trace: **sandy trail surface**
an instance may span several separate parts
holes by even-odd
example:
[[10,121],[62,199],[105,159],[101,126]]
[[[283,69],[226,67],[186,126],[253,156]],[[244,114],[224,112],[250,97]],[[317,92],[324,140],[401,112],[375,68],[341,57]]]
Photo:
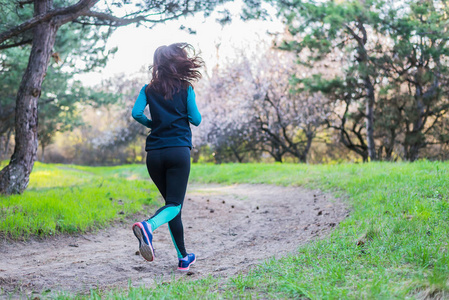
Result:
[[[301,245],[315,238],[321,237],[332,230],[348,213],[348,209],[341,201],[319,191],[312,191],[297,187],[283,187],[268,185],[200,185],[196,184],[189,187],[183,210],[183,218],[187,251],[197,254],[197,261],[188,272],[177,272],[177,258],[167,225],[162,226],[154,233],[154,243],[156,258],[154,262],[147,262],[138,254],[138,243],[131,230],[133,220],[90,234],[58,237],[24,242],[12,242],[1,241],[0,246],[0,297],[5,298],[11,295],[31,296],[43,293],[55,293],[60,290],[75,293],[88,293],[90,289],[126,288],[130,280],[132,286],[144,285],[148,287],[182,277],[197,279],[208,275],[226,277],[241,273],[271,257],[279,257],[293,252]],[[154,212],[149,210],[148,216]]]

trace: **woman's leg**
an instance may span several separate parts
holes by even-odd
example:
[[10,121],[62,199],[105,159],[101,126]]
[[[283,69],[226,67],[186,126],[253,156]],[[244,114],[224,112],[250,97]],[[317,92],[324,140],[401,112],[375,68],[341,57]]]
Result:
[[183,227],[181,217],[181,210],[185,195],[190,171],[190,149],[187,147],[175,147],[149,151],[147,157],[147,165],[150,176],[155,183],[165,200],[166,205],[160,208],[148,221],[151,226],[153,231],[163,224],[169,221],[169,228],[179,259],[187,256],[184,243]]
[[187,252],[185,248],[183,226],[181,218],[181,212],[179,212],[179,214],[168,223],[169,230],[172,238],[173,243],[176,249],[178,258],[182,258],[186,256],[187,256]]
[[146,163],[148,172],[152,180],[155,184],[165,201],[166,198],[166,171],[164,167],[164,164],[162,156],[164,149],[158,149],[156,150],[151,150],[147,152],[147,156]]
[[[140,253],[145,259],[149,261],[153,261],[154,257],[154,249],[152,244],[153,236],[153,230],[157,228],[145,221],[134,223],[132,228],[135,235],[139,242],[139,249]],[[165,179],[166,179],[164,167],[163,160],[161,156],[162,152],[159,150],[156,150],[147,152],[147,166],[150,176],[154,182],[164,198],[165,198],[166,184]]]
[[165,201],[165,205],[157,210],[153,216],[147,221],[151,226],[152,231],[156,230],[158,227],[172,219],[178,214],[181,208],[180,204],[174,203],[167,203],[167,164],[166,159],[164,153],[169,148],[163,149],[152,150],[147,153],[147,167],[149,174]]

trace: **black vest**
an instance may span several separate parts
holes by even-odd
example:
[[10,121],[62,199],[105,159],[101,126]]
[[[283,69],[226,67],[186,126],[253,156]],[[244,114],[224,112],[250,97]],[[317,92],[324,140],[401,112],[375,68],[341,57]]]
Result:
[[192,137],[191,131],[188,119],[187,106],[187,90],[182,89],[178,92],[174,94],[172,99],[166,100],[163,96],[150,88],[146,90],[146,96],[150,111],[152,123],[152,127],[151,132],[147,138],[145,151],[169,147],[180,147],[185,146],[192,147],[191,137]]

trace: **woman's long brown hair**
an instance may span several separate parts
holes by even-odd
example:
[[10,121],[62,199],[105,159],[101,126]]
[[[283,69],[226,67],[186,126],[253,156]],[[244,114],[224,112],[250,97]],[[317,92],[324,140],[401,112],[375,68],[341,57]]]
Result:
[[[167,46],[162,46],[156,49],[154,54],[153,65],[149,68],[152,69],[152,79],[147,88],[155,91],[163,95],[165,99],[172,99],[174,93],[178,92],[181,89],[187,89],[192,83],[192,81],[200,79],[202,75],[197,69],[201,68],[204,64],[203,60],[195,54],[193,47],[189,44],[185,43],[177,43]],[[189,57],[187,50],[193,50],[193,56]]]

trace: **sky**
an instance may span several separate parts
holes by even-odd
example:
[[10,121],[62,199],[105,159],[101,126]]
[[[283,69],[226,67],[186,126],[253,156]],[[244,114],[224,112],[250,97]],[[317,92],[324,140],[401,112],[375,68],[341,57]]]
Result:
[[[231,24],[223,26],[216,21],[218,14],[214,13],[206,19],[202,13],[157,25],[151,29],[141,26],[136,28],[134,25],[118,28],[109,39],[107,45],[108,49],[118,46],[118,50],[101,71],[93,72],[76,76],[85,84],[91,87],[98,84],[103,80],[115,76],[135,76],[148,68],[152,63],[153,53],[158,46],[181,42],[186,42],[192,44],[196,50],[201,52],[202,57],[206,63],[206,68],[210,69],[217,64],[217,58],[222,62],[233,58],[236,54],[238,49],[249,49],[262,41],[268,41],[272,38],[267,32],[278,33],[283,31],[283,24],[275,18],[271,21],[242,21],[239,17],[242,3],[240,0],[228,3],[217,10],[227,8],[233,16],[233,20]],[[185,30],[180,29],[181,24],[196,30],[197,34],[190,34]],[[217,45],[219,45],[219,56],[217,56]]]

